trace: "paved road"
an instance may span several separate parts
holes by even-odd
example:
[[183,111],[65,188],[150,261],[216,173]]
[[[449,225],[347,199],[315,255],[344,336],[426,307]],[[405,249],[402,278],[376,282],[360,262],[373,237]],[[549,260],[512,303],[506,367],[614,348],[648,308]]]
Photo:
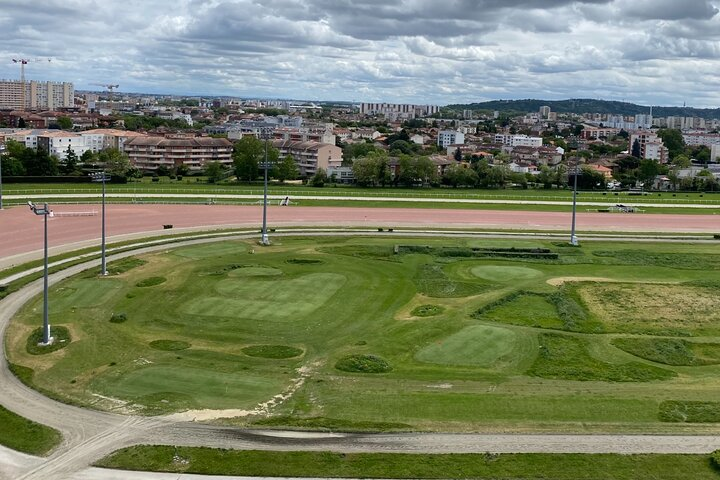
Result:
[[[127,416],[78,408],[53,401],[26,387],[11,374],[4,360],[0,365],[0,404],[23,416],[58,429],[64,434],[63,444],[49,457],[39,461],[3,450],[0,454],[0,479],[77,479],[112,478],[87,466],[118,448],[141,443],[250,449],[291,450],[328,450],[348,452],[481,452],[636,453],[707,453],[720,448],[720,436],[604,435],[505,435],[483,434],[311,434],[270,431],[250,431],[227,427],[172,421],[165,417],[154,418]],[[41,282],[37,281],[0,301],[0,336],[4,335],[8,323],[20,307],[42,290]],[[98,261],[91,261],[51,275],[52,284],[87,268],[98,265]],[[167,246],[156,246],[117,255],[115,258],[163,249]],[[149,475],[137,477],[114,477],[123,478],[168,478]],[[186,243],[202,243],[213,239],[199,239]],[[4,342],[0,342],[0,354],[5,357]]]

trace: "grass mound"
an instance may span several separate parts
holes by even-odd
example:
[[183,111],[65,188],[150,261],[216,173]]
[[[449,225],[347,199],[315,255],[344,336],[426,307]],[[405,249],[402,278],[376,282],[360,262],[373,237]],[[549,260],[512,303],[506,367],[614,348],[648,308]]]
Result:
[[43,340],[43,328],[39,327],[32,332],[28,338],[26,344],[26,349],[29,354],[36,355],[42,355],[57,351],[65,347],[70,344],[71,338],[69,330],[63,326],[52,326],[50,332],[54,340],[52,344],[47,346],[41,346],[37,345]]
[[500,265],[482,265],[471,268],[471,273],[475,276],[482,279],[490,281],[503,283],[508,282],[512,282],[520,280],[527,280],[539,277],[544,274],[539,270],[527,267]]
[[612,364],[593,358],[588,351],[588,341],[578,338],[555,334],[543,334],[539,336],[540,345],[538,357],[527,372],[528,375],[546,378],[585,381],[632,382],[643,382],[668,379],[677,375],[675,372],[637,362],[622,364]]
[[422,305],[415,308],[411,311],[411,315],[417,317],[428,317],[438,315],[444,312],[444,307],[438,305],[426,304],[427,305]]
[[187,349],[191,347],[191,344],[187,342],[178,340],[168,340],[162,339],[160,340],[156,340],[149,343],[150,347],[158,350],[167,351],[178,351]]
[[666,338],[617,338],[612,341],[613,345],[631,354],[654,362],[676,366],[692,366],[716,364],[720,363],[720,344],[690,342],[684,339]]
[[32,455],[43,455],[47,453],[59,444],[62,438],[61,434],[57,430],[34,422],[18,415],[0,406],[0,424],[3,426],[0,429],[0,444],[17,451]]
[[659,419],[664,422],[699,423],[720,423],[720,402],[686,401],[664,401],[660,404],[659,411]]
[[393,369],[386,360],[378,356],[370,354],[357,354],[355,355],[349,355],[339,360],[335,365],[336,369],[347,372],[360,373],[385,373],[390,371]]
[[256,357],[274,359],[284,359],[297,357],[303,354],[303,350],[295,347],[283,345],[252,345],[254,346],[249,346],[242,349],[243,353],[252,357]]
[[263,426],[293,428],[304,428],[316,430],[337,431],[354,432],[352,431],[369,432],[402,431],[407,431],[412,430],[412,426],[404,423],[388,422],[362,421],[354,421],[321,417],[299,418],[288,416],[278,416],[256,420],[252,425]]
[[159,276],[150,277],[142,280],[135,285],[138,287],[150,287],[154,286],[159,285],[166,282],[168,280],[164,277]]
[[146,260],[131,257],[108,263],[107,268],[108,274],[113,275],[118,275],[126,272],[130,270],[147,264]]

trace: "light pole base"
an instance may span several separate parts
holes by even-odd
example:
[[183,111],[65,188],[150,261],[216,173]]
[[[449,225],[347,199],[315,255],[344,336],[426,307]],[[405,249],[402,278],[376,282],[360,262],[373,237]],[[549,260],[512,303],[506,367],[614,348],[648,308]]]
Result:
[[570,245],[575,246],[579,246],[579,242],[577,236],[573,235],[572,234],[570,241]]
[[49,338],[48,342],[39,342],[36,346],[43,347],[49,346],[53,344],[55,340],[54,337],[49,337]]
[[262,234],[261,239],[261,244],[266,246],[270,245],[270,241],[268,235],[266,234]]

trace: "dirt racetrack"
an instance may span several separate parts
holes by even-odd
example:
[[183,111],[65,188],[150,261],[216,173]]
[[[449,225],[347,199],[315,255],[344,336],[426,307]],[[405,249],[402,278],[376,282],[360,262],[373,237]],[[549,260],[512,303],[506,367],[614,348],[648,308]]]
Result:
[[[543,230],[570,231],[571,212],[504,211],[500,210],[330,207],[290,207],[268,206],[268,226],[274,228],[289,226],[338,226],[456,228]],[[261,227],[262,206],[198,205],[113,205],[107,207],[107,238],[134,233],[162,231],[165,224],[172,224],[175,229],[205,226]],[[713,233],[720,232],[720,215],[638,214],[578,212],[577,229],[579,233],[604,231],[624,232]],[[100,205],[59,205],[51,208],[58,215],[49,219],[49,241],[50,247],[100,238],[101,226]],[[7,257],[41,249],[43,245],[43,218],[32,214],[27,207],[16,207],[0,211],[0,257]],[[65,216],[71,214],[95,212],[94,216]]]

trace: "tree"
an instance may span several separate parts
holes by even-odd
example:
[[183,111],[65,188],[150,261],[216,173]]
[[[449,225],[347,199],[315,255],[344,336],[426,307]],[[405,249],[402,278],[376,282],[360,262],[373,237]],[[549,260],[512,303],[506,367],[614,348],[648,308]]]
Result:
[[322,168],[318,168],[316,172],[310,180],[310,184],[314,187],[324,187],[325,183],[329,180],[326,171]]
[[638,180],[642,182],[646,188],[651,186],[653,184],[656,177],[661,171],[659,163],[657,161],[649,159],[642,159],[639,166],[637,176]]
[[54,176],[59,174],[59,163],[57,158],[49,155],[44,149],[38,148],[36,151],[31,148],[26,148],[22,153],[20,159],[26,171],[26,174],[32,176]]
[[213,161],[206,164],[204,173],[208,178],[208,183],[215,183],[223,178],[225,170],[222,164],[218,161]]
[[167,166],[163,165],[159,165],[155,170],[155,174],[160,177],[161,176],[169,176],[171,172],[169,168]]
[[537,182],[542,184],[544,189],[550,189],[553,183],[554,177],[552,170],[546,165],[541,166],[539,174],[536,178]]
[[283,182],[287,180],[291,180],[296,178],[298,174],[298,170],[297,165],[292,155],[287,154],[282,161],[278,162],[273,170],[273,176],[281,182]]
[[640,158],[641,156],[641,148],[640,143],[638,139],[635,139],[635,140],[632,145],[631,151],[631,155],[636,158]]
[[566,166],[562,164],[558,164],[555,168],[554,176],[554,180],[557,188],[561,188],[567,184],[567,174],[568,170]]
[[81,173],[78,164],[79,159],[75,153],[69,144],[65,154],[65,159],[61,167],[61,172],[65,175],[73,175]]
[[510,175],[510,169],[505,165],[497,165],[490,168],[486,180],[489,186],[495,187],[504,188],[506,182],[507,182]]
[[20,159],[10,155],[9,152],[1,156],[3,157],[1,159],[2,166],[1,175],[6,177],[15,176],[22,176],[26,174],[26,170],[21,160]]
[[57,118],[57,125],[61,128],[59,129],[67,130],[71,130],[73,127],[73,123],[72,119],[66,116],[61,116]]
[[[264,163],[265,153],[265,143],[253,136],[243,136],[234,146],[233,158],[235,173],[238,180],[253,181],[258,177],[261,164]],[[271,165],[275,163],[279,155],[279,151],[268,144],[268,163]]]
[[92,165],[97,159],[97,155],[91,150],[87,150],[80,156],[80,160],[82,164],[83,165]]
[[127,175],[131,167],[129,159],[126,155],[115,148],[108,148],[99,152],[98,159],[100,163],[104,164],[105,171],[112,176],[113,181],[123,183],[127,182]]
[[662,139],[664,146],[668,149],[670,158],[673,159],[684,152],[685,148],[685,143],[681,131],[676,129],[659,129],[656,134]]
[[686,168],[690,167],[691,163],[691,162],[690,158],[686,155],[683,154],[676,156],[671,162],[672,165],[679,168]]
[[353,161],[352,166],[353,175],[357,184],[361,186],[374,186],[378,180],[378,168],[377,159],[372,157],[368,157],[364,158],[358,158]]
[[459,147],[455,150],[454,154],[454,158],[456,162],[461,162],[462,160],[462,152],[460,148]]
[[186,176],[190,174],[190,170],[189,166],[183,163],[183,164],[178,165],[175,170],[175,174],[179,176]]
[[465,167],[461,165],[455,164],[447,167],[442,177],[442,181],[444,184],[452,186],[456,188],[459,186],[474,186],[478,180],[478,175],[473,169]]

